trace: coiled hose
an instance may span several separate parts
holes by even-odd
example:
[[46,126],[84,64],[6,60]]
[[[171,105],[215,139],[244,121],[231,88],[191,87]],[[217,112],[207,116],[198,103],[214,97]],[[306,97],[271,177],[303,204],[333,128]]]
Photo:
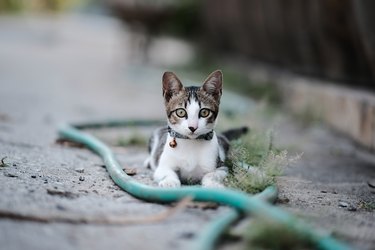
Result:
[[121,188],[134,197],[150,202],[169,203],[178,201],[186,197],[190,197],[195,201],[215,202],[220,204],[229,206],[233,208],[230,212],[209,224],[206,229],[197,240],[195,248],[205,250],[213,249],[215,242],[223,231],[231,224],[239,218],[241,213],[250,214],[254,216],[265,218],[280,224],[291,229],[302,236],[315,245],[320,249],[335,250],[343,250],[350,249],[349,247],[329,236],[319,234],[293,216],[276,207],[269,204],[263,200],[275,200],[277,196],[277,192],[276,188],[271,186],[261,193],[255,196],[250,196],[244,192],[228,189],[224,189],[204,188],[196,186],[191,186],[176,188],[161,188],[145,185],[136,181],[125,173],[108,146],[90,134],[80,131],[80,129],[93,128],[135,126],[152,126],[160,124],[160,121],[142,120],[134,120],[122,121],[114,120],[116,121],[97,122],[75,125],[64,125],[59,128],[59,134],[60,138],[79,143],[90,149],[101,157],[112,180]]

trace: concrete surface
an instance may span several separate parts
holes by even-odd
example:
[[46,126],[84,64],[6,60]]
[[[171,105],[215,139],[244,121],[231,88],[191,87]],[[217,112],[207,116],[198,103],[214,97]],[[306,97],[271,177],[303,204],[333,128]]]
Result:
[[[191,249],[191,241],[200,231],[204,225],[227,208],[205,210],[189,206],[157,222],[146,222],[138,219],[170,211],[171,206],[146,203],[131,197],[114,185],[108,176],[99,158],[86,149],[63,146],[55,143],[58,125],[64,122],[74,122],[113,118],[159,118],[164,116],[160,88],[160,80],[163,70],[159,70],[126,65],[122,52],[126,46],[118,23],[111,19],[84,16],[34,17],[22,16],[18,17],[0,17],[0,154],[7,166],[0,167],[0,244],[3,249]],[[302,160],[294,167],[287,170],[287,176],[279,178],[280,196],[280,206],[305,218],[314,225],[327,232],[333,232],[358,249],[371,249],[375,244],[375,230],[374,210],[361,207],[362,202],[374,201],[375,190],[368,185],[375,177],[374,156],[359,149],[348,140],[320,126],[304,127],[288,116],[277,114],[267,118],[257,116],[257,106],[252,101],[227,95],[223,109],[240,110],[243,118],[250,126],[270,126],[277,132],[277,144],[297,153],[304,152]],[[146,154],[146,147],[132,148],[114,148],[119,160],[126,167],[137,168],[138,172],[135,178],[152,185],[150,172],[141,167]],[[222,249],[243,249],[242,242],[223,244]],[[60,218],[85,218],[89,223],[70,223]],[[50,223],[38,222],[34,218],[50,218]],[[125,220],[122,224],[113,225],[110,221]]]

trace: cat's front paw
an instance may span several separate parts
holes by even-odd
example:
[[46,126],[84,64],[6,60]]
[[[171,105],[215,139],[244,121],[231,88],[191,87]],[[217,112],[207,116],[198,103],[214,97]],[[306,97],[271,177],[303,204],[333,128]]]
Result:
[[180,187],[181,186],[181,182],[177,179],[173,178],[166,178],[162,180],[158,183],[159,187],[172,188],[176,187]]
[[206,187],[215,188],[225,188],[225,186],[223,183],[223,181],[226,175],[226,171],[220,170],[222,169],[218,169],[214,172],[208,173],[202,178],[202,186]]

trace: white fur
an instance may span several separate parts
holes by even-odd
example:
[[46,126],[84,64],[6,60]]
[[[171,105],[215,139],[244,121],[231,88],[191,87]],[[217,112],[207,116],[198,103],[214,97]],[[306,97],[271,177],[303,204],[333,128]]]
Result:
[[202,185],[216,187],[222,186],[221,181],[225,176],[225,172],[222,168],[217,169],[217,157],[219,153],[219,145],[215,133],[212,140],[189,140],[176,138],[177,147],[173,148],[169,146],[169,142],[174,139],[168,135],[167,141],[166,143],[157,168],[154,174],[154,178],[161,187],[176,187],[181,185],[177,172],[179,173],[181,178],[187,181],[202,181]]

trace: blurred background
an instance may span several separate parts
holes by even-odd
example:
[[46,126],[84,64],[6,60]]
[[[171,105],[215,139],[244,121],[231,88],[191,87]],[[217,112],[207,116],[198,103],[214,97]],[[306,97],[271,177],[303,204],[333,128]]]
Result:
[[164,36],[169,36],[186,40],[196,46],[195,50],[200,52],[188,58],[192,60],[204,61],[206,56],[211,56],[227,54],[235,55],[244,59],[255,60],[296,72],[344,83],[354,87],[360,87],[373,90],[375,62],[374,31],[374,19],[373,12],[375,4],[370,0],[327,0],[310,1],[286,0],[273,1],[249,0],[218,1],[210,0],[201,1],[193,0],[184,0],[180,1],[164,0],[149,1],[144,0],[0,0],[0,10],[1,14],[41,13],[58,14],[75,11],[113,15],[121,21],[127,29],[146,36],[135,45],[142,46],[145,54],[155,39]]
[[307,1],[289,0],[272,1],[268,0],[185,0],[179,1],[163,0],[16,0],[0,0],[0,12],[4,15],[14,15],[23,16],[33,14],[49,15],[54,20],[67,13],[82,13],[97,16],[107,16],[117,20],[120,34],[116,39],[120,46],[113,54],[113,60],[124,65],[143,65],[160,69],[170,69],[189,76],[195,75],[200,76],[218,67],[224,70],[229,87],[247,94],[256,99],[266,99],[297,113],[323,120],[336,129],[346,134],[365,147],[373,149],[375,138],[375,102],[373,97],[375,76],[375,18],[373,14],[375,3],[370,0],[311,0]]

